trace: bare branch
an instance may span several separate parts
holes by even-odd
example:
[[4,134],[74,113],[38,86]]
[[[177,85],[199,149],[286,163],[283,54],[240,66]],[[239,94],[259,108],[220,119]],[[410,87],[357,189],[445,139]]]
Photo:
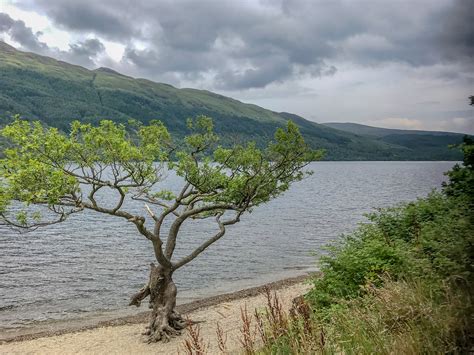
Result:
[[179,230],[183,222],[190,217],[196,216],[203,212],[227,210],[239,210],[238,206],[231,204],[215,204],[211,205],[207,205],[189,210],[184,211],[173,223],[170,228],[168,236],[165,250],[165,254],[168,259],[171,259],[176,245],[176,241]]
[[96,192],[104,186],[100,185],[95,185],[95,183],[92,187],[91,191],[88,196],[89,201],[90,200],[94,207],[97,207],[97,203],[94,197]]
[[216,204],[212,204],[194,208],[190,210],[184,212],[180,217],[184,220],[195,215],[205,212],[219,210],[240,210],[239,206],[235,204],[229,203],[220,203]]
[[159,206],[172,213],[176,216],[179,217],[179,214],[173,210],[172,211],[172,206],[168,205],[163,202],[153,198],[146,197],[142,197],[132,196],[132,200],[145,202],[148,203]]
[[72,209],[68,211],[57,212],[52,210],[59,215],[58,219],[51,221],[47,221],[28,224],[21,224],[14,221],[10,219],[4,214],[0,214],[0,220],[3,220],[6,224],[15,229],[20,233],[25,232],[31,232],[36,230],[41,227],[57,224],[62,222],[66,220],[68,216],[74,213],[80,212],[85,208],[80,207],[77,209]]
[[[175,200],[174,204],[170,207],[167,208],[159,217],[155,224],[154,232],[157,237],[159,238],[160,236],[162,223],[163,223],[165,219],[169,214],[173,214],[178,217],[180,216],[176,211],[180,206],[182,204],[182,200],[187,197],[193,192],[191,191],[187,192],[188,189],[191,185],[188,183],[186,183],[178,196]],[[165,248],[168,248],[169,239],[167,242],[167,247]],[[167,256],[168,260],[172,256]]]
[[219,213],[216,217],[216,221],[219,226],[219,232],[198,247],[193,252],[176,263],[173,264],[173,269],[175,270],[190,262],[194,259],[206,249],[215,242],[220,239],[224,235],[226,231],[225,227],[236,223],[240,221],[240,216],[242,215],[243,211],[238,212],[234,218],[222,222],[220,219],[224,213]]
[[158,219],[155,214],[154,214],[150,208],[147,204],[145,204],[145,208],[150,216],[156,221],[158,220]]
[[116,189],[119,193],[120,195],[120,199],[116,206],[113,210],[114,214],[115,213],[120,210],[120,209],[122,206],[125,199],[125,193],[122,188],[118,187],[116,187]]
[[115,216],[121,217],[126,219],[130,222],[134,223],[138,231],[153,243],[154,250],[157,261],[164,267],[171,267],[171,263],[168,258],[164,254],[162,248],[162,241],[159,236],[149,231],[145,226],[145,218],[140,216],[133,215],[127,212],[119,210],[105,208],[99,206],[95,206],[88,203],[81,204],[86,208]]

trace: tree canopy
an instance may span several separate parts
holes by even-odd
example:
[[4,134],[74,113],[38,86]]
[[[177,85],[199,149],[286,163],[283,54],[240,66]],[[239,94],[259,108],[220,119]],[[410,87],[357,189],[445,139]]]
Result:
[[[15,216],[8,215],[7,206],[14,200],[24,203],[23,207],[35,204],[44,205],[62,221],[70,214],[86,209],[90,209],[123,217],[137,223],[131,216],[121,210],[126,194],[167,210],[166,201],[179,199],[170,191],[154,191],[153,186],[161,180],[161,172],[165,164],[186,181],[186,201],[200,207],[200,212],[193,211],[191,216],[202,218],[209,210],[216,214],[223,209],[239,210],[254,207],[275,197],[286,190],[291,182],[301,179],[304,175],[301,169],[308,161],[316,159],[321,155],[320,151],[314,152],[308,148],[295,125],[290,121],[286,130],[278,129],[273,140],[266,149],[258,149],[254,143],[226,148],[217,145],[219,138],[213,131],[212,120],[204,115],[188,121],[188,126],[192,133],[184,139],[185,144],[179,148],[173,146],[169,133],[161,122],[155,120],[148,125],[137,124],[129,126],[104,120],[97,126],[76,121],[72,123],[70,133],[66,135],[55,128],[46,128],[39,122],[30,122],[18,119],[1,130],[2,135],[10,142],[11,147],[5,150],[5,158],[1,162],[1,190],[0,211],[4,220],[19,227],[38,227],[39,214],[27,215],[24,208]],[[114,208],[104,209],[95,199],[95,193],[107,187],[118,194],[118,202]]]

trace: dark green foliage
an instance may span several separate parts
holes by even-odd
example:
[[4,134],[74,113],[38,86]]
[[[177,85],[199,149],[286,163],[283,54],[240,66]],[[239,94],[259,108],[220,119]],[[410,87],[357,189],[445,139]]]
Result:
[[381,141],[405,147],[412,150],[416,154],[415,156],[420,158],[425,155],[437,160],[459,160],[461,157],[458,150],[449,150],[449,145],[459,144],[462,138],[462,134],[456,134],[436,135],[427,133],[425,134],[419,134],[415,135],[411,134],[397,135],[399,134],[389,135],[385,136],[379,139]]
[[306,297],[317,309],[323,309],[337,304],[340,299],[352,298],[360,295],[363,290],[363,286],[369,283],[379,285],[381,276],[387,273],[399,275],[408,267],[406,247],[404,242],[387,243],[381,232],[372,226],[365,226],[350,236],[346,237],[341,245],[330,248],[330,254],[321,258],[321,270],[324,276],[314,279],[314,288]]
[[474,203],[474,140],[471,138],[466,136],[463,143],[460,147],[464,154],[463,165],[456,164],[454,168],[446,174],[449,178],[449,183],[443,185],[447,195],[461,197],[463,196],[468,199],[469,203]]
[[371,220],[389,242],[395,242],[401,240],[407,243],[406,247],[411,249],[411,257],[418,261],[425,260],[430,267],[430,271],[443,278],[455,275],[465,277],[472,277],[471,265],[470,261],[474,253],[473,246],[474,240],[473,223],[469,220],[472,210],[462,199],[448,197],[440,193],[432,193],[426,198],[400,207],[387,209],[370,216]]

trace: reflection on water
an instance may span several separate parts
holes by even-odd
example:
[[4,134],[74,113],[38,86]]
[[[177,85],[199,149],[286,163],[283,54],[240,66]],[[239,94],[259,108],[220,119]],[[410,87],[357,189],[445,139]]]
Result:
[[[385,206],[425,195],[444,180],[443,172],[451,169],[453,162],[319,162],[309,165],[315,174],[295,185],[281,197],[243,217],[242,222],[228,228],[227,235],[190,264],[176,272],[175,277],[181,302],[247,287],[301,273],[312,268],[316,259],[310,254],[354,228],[372,208]],[[149,264],[154,258],[149,242],[135,231],[132,224],[118,218],[89,212],[75,215],[64,223],[21,235],[0,226],[0,329],[18,327],[44,320],[77,318],[92,312],[127,309],[128,297],[146,283]],[[177,256],[186,254],[206,238],[217,227],[200,222],[184,226],[178,240]],[[172,188],[179,185],[179,181],[170,174],[167,185]],[[128,209],[142,210],[142,203],[128,202]]]

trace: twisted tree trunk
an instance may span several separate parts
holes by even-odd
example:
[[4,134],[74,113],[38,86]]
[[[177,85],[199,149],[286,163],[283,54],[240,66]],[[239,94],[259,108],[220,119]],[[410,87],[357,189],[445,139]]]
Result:
[[143,287],[140,291],[131,298],[130,305],[140,306],[142,300],[150,295],[150,307],[152,310],[149,323],[144,334],[148,336],[148,342],[155,342],[159,341],[168,342],[170,338],[181,334],[181,330],[186,326],[185,320],[175,311],[176,301],[177,289],[172,279],[172,270],[151,264],[150,278],[148,284]]

